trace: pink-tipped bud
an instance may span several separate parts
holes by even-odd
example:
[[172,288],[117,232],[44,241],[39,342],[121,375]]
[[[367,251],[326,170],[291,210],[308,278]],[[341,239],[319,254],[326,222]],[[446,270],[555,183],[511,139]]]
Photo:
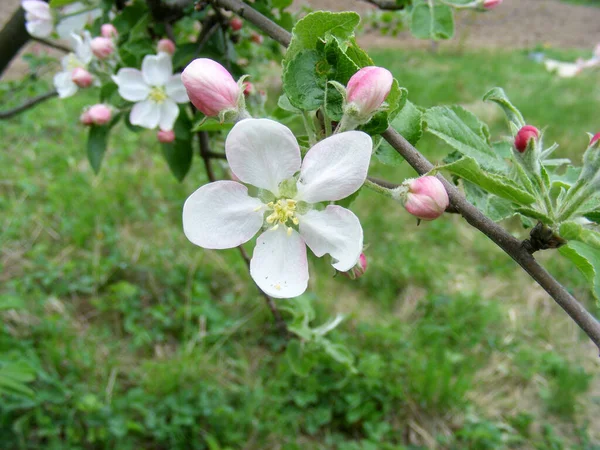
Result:
[[102,104],[96,104],[89,108],[83,115],[87,114],[92,124],[97,125],[105,125],[111,120],[112,116],[112,109],[108,105]]
[[233,31],[239,31],[243,26],[243,22],[241,18],[237,17],[233,17],[230,21],[230,26]]
[[166,130],[159,130],[157,133],[157,138],[159,142],[164,143],[170,143],[174,141],[176,137],[174,131],[172,130],[164,131]]
[[108,24],[103,24],[101,27],[101,35],[106,38],[114,38],[118,37],[118,32],[114,25],[107,23]]
[[263,43],[263,39],[264,39],[262,35],[255,32],[253,32],[250,37],[251,41],[256,44],[260,44],[259,45]]
[[600,133],[598,133],[594,135],[590,141],[589,147],[595,144],[596,142],[600,141]]
[[244,90],[243,92],[246,97],[247,97],[255,92],[255,90],[254,85],[250,82],[243,82]]
[[99,59],[105,59],[109,57],[115,50],[113,41],[109,38],[105,37],[97,37],[91,40],[90,46],[93,54]]
[[405,181],[404,185],[407,189],[403,201],[405,209],[411,214],[423,220],[434,220],[444,213],[449,204],[448,194],[440,180],[433,176],[424,176],[419,178]]
[[176,47],[174,42],[169,39],[164,39],[158,40],[157,46],[157,50],[159,53],[162,52],[172,55],[175,53]]
[[361,69],[352,76],[349,81],[347,87],[347,112],[363,118],[370,117],[375,111],[381,107],[390,92],[393,81],[393,75],[386,69],[373,66],[369,66]]
[[87,70],[78,67],[74,69],[71,73],[71,78],[74,83],[80,88],[86,88],[92,85],[94,79],[92,75]]
[[181,76],[182,81],[187,91],[189,97],[194,106],[203,113],[208,116],[218,116],[221,112],[229,110],[237,110],[241,92],[240,86],[236,82],[228,71],[219,63],[210,59],[204,58],[199,58],[191,62],[184,70]]
[[80,119],[80,123],[86,126],[89,126],[93,124],[93,123],[92,119],[89,113],[89,110],[85,110],[80,116],[79,121]]
[[492,9],[502,4],[503,0],[484,0],[483,5],[484,8],[487,9]]
[[530,125],[526,125],[520,129],[515,137],[514,144],[515,148],[521,153],[525,152],[527,148],[528,144],[531,139],[537,139],[539,136],[539,130],[535,127]]
[[348,271],[341,273],[345,276],[353,280],[357,279],[363,276],[367,269],[367,259],[364,253],[361,253],[359,259],[354,267]]

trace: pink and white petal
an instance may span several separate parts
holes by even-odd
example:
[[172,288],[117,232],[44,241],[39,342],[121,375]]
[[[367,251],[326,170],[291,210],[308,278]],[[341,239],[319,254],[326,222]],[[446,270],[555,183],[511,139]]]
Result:
[[144,57],[142,64],[142,72],[145,82],[151,86],[165,86],[171,77],[173,73],[172,63],[170,55],[165,53],[161,53],[157,55],[148,55]]
[[280,226],[277,230],[266,230],[257,240],[250,266],[250,272],[252,277],[262,291],[274,298],[292,298],[301,295],[307,288],[309,275],[305,243],[299,234],[294,229],[289,236],[286,228]]
[[40,20],[30,20],[32,21],[27,21],[25,25],[28,32],[31,36],[39,38],[46,38],[50,36],[53,30],[53,25],[52,21]]
[[246,119],[237,123],[230,132],[225,142],[226,155],[232,171],[241,181],[270,191],[277,196],[279,192],[279,183],[293,176],[300,168],[301,159],[299,146],[293,133],[285,126],[269,119]]
[[169,80],[165,86],[166,93],[171,99],[178,103],[183,103],[190,102],[184,85],[181,79],[181,74],[177,73],[179,74],[172,75]]
[[[83,13],[65,18],[61,20],[57,23],[56,30],[60,38],[64,39],[69,37],[73,33],[77,33],[81,31],[86,25],[89,17],[86,13]],[[63,13],[71,13],[66,11],[68,7],[63,8]]]
[[298,184],[298,192],[297,199],[312,203],[324,201],[335,201],[345,198],[357,191],[363,184],[366,178],[372,151],[372,140],[370,136],[360,131],[349,131],[332,136],[321,141],[311,148],[306,155],[303,161]]
[[159,122],[161,113],[161,106],[155,102],[150,100],[145,100],[134,105],[130,114],[130,121],[132,125],[135,125],[150,129],[156,128]]
[[161,130],[166,131],[172,130],[176,120],[179,114],[179,109],[177,105],[173,100],[167,99],[160,106],[160,113],[159,126]]
[[126,100],[134,102],[145,100],[148,96],[150,92],[150,88],[145,81],[141,71],[130,68],[123,68],[118,71],[116,75],[112,77],[113,81],[118,85],[118,91],[120,96]]
[[349,210],[337,205],[329,205],[323,211],[312,210],[305,214],[298,217],[300,222],[299,227],[299,233],[316,256],[320,257],[327,253],[331,255],[334,260],[333,267],[343,273],[355,266],[363,249],[363,231],[359,219]]
[[54,85],[57,91],[60,98],[65,98],[69,97],[73,95],[78,91],[78,86],[72,81],[71,72],[60,72],[55,74],[53,79]]
[[250,240],[260,229],[263,223],[264,210],[256,210],[264,205],[258,199],[248,196],[248,189],[240,183],[222,180],[204,185],[194,192],[186,201],[183,208],[183,226],[186,237],[194,244],[204,248],[213,249],[224,249],[236,247]]

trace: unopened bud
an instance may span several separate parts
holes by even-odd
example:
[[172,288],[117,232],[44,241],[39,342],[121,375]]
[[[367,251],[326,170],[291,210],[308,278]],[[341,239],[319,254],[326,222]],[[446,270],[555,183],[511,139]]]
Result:
[[504,0],[484,0],[483,5],[484,8],[487,9],[492,9],[500,5],[503,1]]
[[343,275],[353,280],[357,279],[363,276],[367,269],[367,259],[364,253],[361,253],[359,259],[356,264],[353,268],[346,272],[342,272]]
[[109,57],[115,50],[113,41],[109,38],[105,37],[97,37],[91,40],[90,46],[93,54],[99,59],[105,59]]
[[90,107],[83,115],[87,114],[92,124],[97,125],[104,125],[110,121],[112,117],[112,109],[108,105],[104,104],[97,104]]
[[357,117],[362,121],[368,120],[382,105],[389,94],[393,83],[393,75],[386,69],[373,66],[369,66],[361,69],[352,76],[349,81],[347,87],[347,100],[346,113]]
[[424,176],[416,179],[406,180],[400,188],[404,188],[401,199],[406,210],[411,214],[423,220],[434,220],[444,213],[449,204],[449,200],[448,195],[443,185],[439,179],[433,176]]
[[244,90],[243,92],[246,97],[254,93],[255,89],[253,84],[250,82],[243,82]]
[[537,139],[539,136],[539,130],[535,127],[530,125],[526,125],[520,129],[515,137],[514,144],[515,148],[521,153],[525,152],[527,148],[528,144],[531,139]]
[[118,37],[118,32],[114,25],[107,23],[108,24],[103,24],[101,27],[101,35],[106,38],[114,38]]
[[243,26],[243,22],[241,18],[237,17],[233,17],[230,21],[230,26],[233,31],[239,31]]
[[259,45],[263,43],[263,39],[264,39],[262,35],[255,32],[253,32],[250,37],[251,41],[255,43],[255,44],[259,44]]
[[74,69],[71,73],[71,78],[74,83],[80,88],[86,88],[92,85],[94,79],[92,75],[86,70],[79,67]]
[[228,71],[219,63],[210,59],[204,58],[198,58],[191,62],[184,70],[181,76],[182,81],[187,91],[190,100],[198,110],[208,116],[218,116],[229,111],[239,111],[240,107],[240,100],[243,104],[243,96],[241,87],[236,82]]
[[85,110],[80,116],[79,121],[80,119],[80,123],[86,126],[89,126],[93,124],[93,123],[92,119],[89,113],[89,110]]
[[174,131],[172,130],[165,131],[160,129],[157,133],[157,138],[159,142],[164,143],[170,143],[174,141],[176,137]]
[[162,52],[172,55],[175,53],[175,49],[176,49],[174,42],[169,39],[165,39],[158,40],[157,46],[157,50],[159,53]]
[[596,142],[600,141],[600,133],[596,133],[591,139],[589,145],[590,147],[594,145]]

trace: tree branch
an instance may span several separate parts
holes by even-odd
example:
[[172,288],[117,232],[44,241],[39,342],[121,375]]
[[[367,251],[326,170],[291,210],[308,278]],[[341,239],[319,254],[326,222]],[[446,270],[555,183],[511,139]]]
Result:
[[14,108],[4,111],[0,111],[0,120],[8,119],[15,115],[51,98],[52,98],[59,94],[54,90],[49,92],[33,98],[18,106]]
[[362,0],[365,2],[375,6],[382,10],[388,10],[392,11],[405,9],[406,4],[400,4],[395,0]]
[[56,49],[65,53],[67,53],[72,52],[70,51],[72,50],[65,46],[55,42],[50,41],[45,39],[34,37],[31,38],[31,39],[42,44],[52,48]]
[[[209,133],[204,131],[198,133],[198,135],[200,146],[200,155],[203,160],[207,175],[210,181],[213,182],[217,180],[212,169],[210,159],[212,155],[216,155],[210,149]],[[283,336],[287,336],[288,332],[286,324],[276,306],[274,300],[256,285],[259,291],[264,298],[268,307],[271,311],[277,328]],[[239,252],[247,266],[250,270],[250,258],[241,244],[238,248]]]
[[25,27],[25,12],[19,5],[18,9],[14,12],[12,16],[2,29],[0,32],[0,75],[1,75],[22,47],[29,41],[30,37]]
[[[600,323],[556,280],[541,266],[537,262],[520,241],[487,217],[467,200],[454,185],[449,182],[442,176],[438,175],[447,190],[451,204],[465,219],[468,223],[479,230],[487,236],[517,262],[567,313],[588,336],[600,350]],[[287,47],[291,39],[291,34],[240,0],[211,0],[216,4],[245,18],[281,44]],[[414,147],[395,130],[390,127],[382,135],[391,146],[406,159],[409,164],[420,174],[425,174],[435,167]]]

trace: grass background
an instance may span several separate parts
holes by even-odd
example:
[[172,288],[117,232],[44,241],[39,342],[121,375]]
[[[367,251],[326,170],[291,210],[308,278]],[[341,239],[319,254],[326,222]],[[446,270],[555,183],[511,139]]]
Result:
[[[356,374],[319,352],[312,355],[318,365],[306,376],[298,376],[290,367],[271,320],[236,251],[207,251],[190,245],[181,231],[181,208],[188,195],[206,181],[199,159],[181,185],[170,175],[152,131],[136,134],[120,126],[113,135],[101,175],[94,177],[85,156],[85,131],[77,123],[78,112],[94,98],[83,93],[66,101],[53,100],[0,125],[2,140],[0,194],[0,302],[14,307],[1,313],[0,354],[3,361],[25,361],[35,370],[34,397],[4,396],[0,402],[0,441],[5,449],[337,449],[599,449],[600,385],[596,350],[543,291],[494,245],[453,215],[420,226],[397,204],[364,191],[352,207],[363,223],[370,267],[358,282],[335,277],[325,261],[312,259],[308,299],[317,311],[316,325],[339,312],[349,316],[331,337],[349,348],[356,357]],[[597,73],[588,72],[568,81],[547,73],[523,52],[440,52],[373,51],[375,62],[389,68],[410,93],[409,98],[420,106],[460,103],[490,124],[494,138],[508,133],[501,111],[479,100],[490,87],[503,86],[531,124],[548,127],[547,138],[562,144],[558,154],[578,161],[587,142],[586,131],[597,131],[597,107],[600,96]],[[554,252],[539,254],[545,266],[593,311],[597,312],[581,275]],[[397,182],[415,174],[406,164],[394,169],[373,163],[371,173]],[[450,149],[428,136],[418,146],[432,161],[440,161]],[[574,58],[578,52],[561,52],[554,56]],[[13,85],[2,84],[6,98]],[[516,222],[504,225],[519,233]]]

